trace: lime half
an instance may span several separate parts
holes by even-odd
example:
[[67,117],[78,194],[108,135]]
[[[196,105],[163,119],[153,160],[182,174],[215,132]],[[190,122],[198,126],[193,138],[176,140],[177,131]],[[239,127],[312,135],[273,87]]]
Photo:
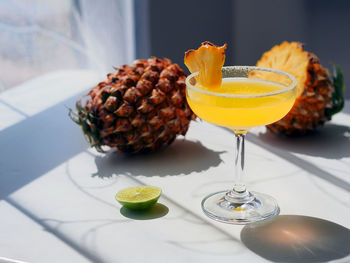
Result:
[[116,195],[115,197],[117,201],[125,207],[136,210],[141,210],[150,208],[150,207],[156,203],[159,198],[161,194],[161,189],[157,187],[151,186],[138,186],[136,187],[129,187],[119,191]]

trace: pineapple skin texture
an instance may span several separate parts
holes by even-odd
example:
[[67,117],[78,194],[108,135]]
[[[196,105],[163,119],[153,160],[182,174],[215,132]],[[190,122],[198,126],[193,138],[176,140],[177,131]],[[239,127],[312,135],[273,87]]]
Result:
[[160,59],[153,57],[147,60],[137,60],[131,65],[126,65],[116,68],[116,72],[107,75],[107,80],[100,83],[89,92],[90,97],[83,108],[85,116],[89,116],[89,126],[94,128],[94,141],[90,144],[98,149],[104,145],[117,148],[121,152],[133,153],[154,151],[164,146],[170,145],[179,134],[185,135],[188,129],[190,121],[196,117],[189,107],[186,100],[185,82],[186,74],[177,64],[173,64],[169,59]]
[[295,76],[297,80],[297,98],[291,110],[285,117],[278,121],[267,126],[268,129],[274,133],[288,135],[299,135],[314,131],[318,127],[322,125],[332,117],[327,115],[327,111],[332,108],[332,94],[335,90],[329,78],[328,70],[322,66],[319,59],[315,54],[305,51],[302,44],[298,42],[284,42],[280,45],[276,45],[269,51],[265,52],[256,65],[260,67],[266,67],[281,70],[291,74]]

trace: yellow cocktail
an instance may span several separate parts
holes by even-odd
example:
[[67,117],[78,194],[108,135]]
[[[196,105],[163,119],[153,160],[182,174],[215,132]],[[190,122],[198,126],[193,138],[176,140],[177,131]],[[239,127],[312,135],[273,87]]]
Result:
[[[200,91],[188,89],[187,94],[187,99],[191,108],[201,119],[217,125],[228,127],[235,130],[247,130],[253,127],[269,124],[279,120],[286,115],[294,104],[296,94],[294,89],[285,92],[281,92],[287,87],[278,83],[264,80],[245,78],[225,78],[222,82],[222,86],[215,90],[218,96],[203,93]],[[196,86],[199,90],[210,91],[206,88],[196,84]],[[265,94],[274,92],[278,94],[266,96]],[[219,96],[224,94],[233,96]]]
[[214,124],[230,128],[234,131],[235,139],[235,182],[232,190],[213,193],[204,198],[202,202],[202,208],[206,215],[218,221],[236,224],[244,224],[269,218],[279,213],[279,208],[275,199],[268,195],[261,193],[247,191],[243,179],[245,161],[244,156],[244,141],[245,135],[250,128],[269,124],[279,120],[287,114],[294,104],[296,97],[296,78],[284,72],[272,69],[244,66],[222,67],[222,81],[218,85],[206,87],[196,82],[197,71],[186,78],[187,101],[194,113],[204,120]]

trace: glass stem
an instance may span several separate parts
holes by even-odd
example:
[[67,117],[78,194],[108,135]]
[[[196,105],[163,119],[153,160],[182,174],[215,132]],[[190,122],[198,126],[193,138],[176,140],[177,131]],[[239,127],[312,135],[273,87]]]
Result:
[[250,193],[246,190],[246,186],[244,182],[244,178],[245,156],[245,141],[246,131],[234,131],[235,137],[235,161],[234,159],[235,165],[235,180],[233,188],[230,192],[227,193],[227,197],[233,202],[242,202],[242,203],[250,201],[252,197]]
[[244,175],[245,155],[245,138],[246,134],[239,134],[235,133],[235,138],[236,142],[235,149],[235,180],[233,188],[233,192],[234,191],[238,193],[242,193],[246,191],[246,186],[243,180]]

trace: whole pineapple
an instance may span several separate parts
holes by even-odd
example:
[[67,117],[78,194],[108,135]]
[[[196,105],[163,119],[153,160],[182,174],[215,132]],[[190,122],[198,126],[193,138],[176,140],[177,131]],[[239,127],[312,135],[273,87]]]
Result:
[[344,81],[341,69],[336,65],[334,69],[334,75],[330,76],[328,72],[320,63],[319,59],[315,54],[305,51],[302,44],[298,42],[284,42],[280,45],[276,45],[269,51],[265,52],[260,60],[255,64],[259,67],[267,67],[281,70],[291,74],[297,78],[297,98],[293,107],[287,115],[281,120],[267,126],[268,129],[275,133],[280,133],[288,135],[301,134],[311,131],[325,122],[331,119],[332,115],[340,111],[344,105]]
[[119,68],[115,68],[116,72],[107,75],[107,80],[100,83],[89,92],[89,98],[83,107],[80,100],[76,103],[77,113],[70,111],[70,117],[78,124],[82,126],[83,131],[91,145],[103,153],[101,146],[106,145],[112,147],[116,147],[119,151],[131,153],[153,151],[165,145],[171,144],[178,134],[186,135],[190,121],[196,118],[186,102],[185,83],[186,76],[184,72],[177,64],[173,64],[169,59],[160,59],[153,57],[147,60],[137,60],[131,65],[124,65]]

